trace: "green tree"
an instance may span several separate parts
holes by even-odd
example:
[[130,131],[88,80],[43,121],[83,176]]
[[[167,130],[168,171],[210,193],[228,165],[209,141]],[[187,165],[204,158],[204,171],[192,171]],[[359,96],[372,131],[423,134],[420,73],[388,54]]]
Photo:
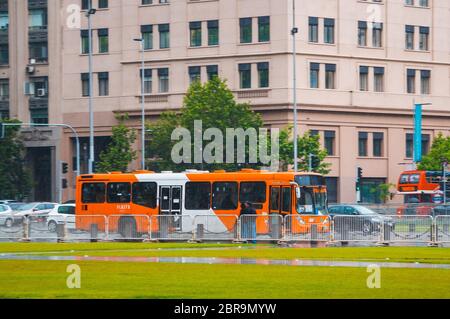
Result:
[[[31,173],[25,164],[25,148],[19,134],[20,127],[5,127],[5,137],[0,140],[0,198],[9,199],[24,200],[29,196],[32,186],[32,182]],[[17,120],[4,120],[3,123],[21,123]]]
[[100,155],[100,160],[96,166],[96,171],[105,173],[108,172],[117,171],[126,172],[130,163],[137,158],[137,152],[132,149],[132,145],[136,139],[136,131],[127,127],[124,122],[128,119],[128,115],[116,116],[116,120],[120,123],[112,128],[112,139],[106,150],[102,151]]
[[[299,136],[297,145],[298,147],[298,167],[300,171],[309,171],[310,165],[310,156],[311,154],[312,167],[312,171],[318,173],[326,175],[330,172],[329,168],[331,164],[324,161],[328,154],[326,150],[321,148],[319,135],[311,135],[309,131],[302,136]],[[293,127],[290,126],[280,131],[280,160],[283,170],[287,170],[288,165],[294,165],[294,142],[292,137],[293,135]]]
[[386,203],[390,198],[391,200],[391,195],[395,193],[390,191],[391,189],[396,187],[396,185],[391,183],[386,183],[388,184],[380,184],[371,188],[369,192],[376,195],[374,196],[378,196],[379,200],[383,203]]
[[450,162],[450,137],[444,137],[440,132],[433,141],[430,151],[427,155],[423,157],[421,162],[418,166],[418,169],[423,170],[442,170],[442,161]]
[[[236,102],[233,94],[227,86],[226,82],[216,77],[203,84],[195,80],[188,90],[183,102],[183,106],[178,114],[171,112],[165,112],[156,123],[151,124],[148,126],[152,133],[151,141],[148,145],[148,153],[153,159],[149,162],[148,166],[154,170],[163,170],[167,169],[178,171],[189,168],[212,170],[220,169],[231,170],[241,167],[234,164],[227,164],[224,156],[220,163],[208,164],[188,164],[174,164],[171,158],[171,152],[173,147],[179,141],[171,141],[171,135],[174,129],[178,127],[186,128],[191,134],[192,143],[191,147],[192,151],[192,158],[194,153],[194,146],[193,142],[194,134],[194,122],[201,120],[203,133],[210,128],[218,128],[223,134],[223,141],[225,142],[226,128],[241,128],[245,130],[249,128],[259,129],[263,123],[260,115],[251,110],[249,104]],[[211,141],[202,141],[204,149]],[[248,167],[257,167],[257,165],[242,165]],[[248,156],[248,147],[245,148]]]

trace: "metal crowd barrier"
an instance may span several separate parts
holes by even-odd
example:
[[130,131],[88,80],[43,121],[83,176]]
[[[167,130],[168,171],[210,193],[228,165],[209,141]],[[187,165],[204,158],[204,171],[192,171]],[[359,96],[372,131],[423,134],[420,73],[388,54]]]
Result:
[[276,214],[271,214],[269,215],[241,215],[239,218],[240,229],[237,240],[253,242],[260,241],[278,241],[283,239],[283,233],[284,221],[283,216]]
[[438,243],[450,243],[450,216],[437,216],[435,219],[435,242]]
[[[316,241],[335,243],[344,242],[359,242],[391,244],[401,243],[442,244],[450,243],[450,216],[394,215],[373,216],[369,215],[349,215],[323,216],[293,215],[283,216],[276,214],[269,215],[195,215],[158,215],[154,216],[140,215],[81,215],[57,218],[49,215],[35,215],[24,218],[11,215],[0,215],[0,240],[5,241],[31,240],[56,241],[158,240],[165,241],[231,241],[246,242],[269,241],[291,241],[295,242]],[[6,223],[7,217],[15,218],[15,223]]]
[[177,241],[188,241],[193,239],[193,231],[194,227],[193,222],[193,218],[189,215],[154,215],[150,217],[152,233],[151,231],[151,239],[154,240]]
[[197,241],[210,240],[234,240],[237,238],[239,227],[238,216],[234,215],[198,215],[194,217],[193,225],[194,223],[193,234],[193,240]]
[[324,241],[326,242],[332,240],[332,222],[330,216],[323,216],[319,219],[317,215],[289,215],[285,217],[285,232],[283,240],[290,241]]

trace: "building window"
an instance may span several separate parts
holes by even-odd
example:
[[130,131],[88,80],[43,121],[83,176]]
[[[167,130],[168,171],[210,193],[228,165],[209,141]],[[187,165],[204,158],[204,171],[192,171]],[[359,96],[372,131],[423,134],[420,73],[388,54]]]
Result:
[[424,7],[429,7],[429,1],[427,0],[419,0],[419,6]]
[[9,80],[7,79],[5,80],[0,80],[0,100],[5,101],[5,100],[9,100]]
[[316,17],[309,17],[309,42],[316,43],[318,43],[318,18]]
[[258,78],[259,88],[265,88],[269,87],[269,63],[267,62],[257,63],[258,74]]
[[365,21],[358,21],[358,45],[363,47],[367,46],[367,22]]
[[382,47],[383,43],[382,42],[382,37],[383,23],[373,23],[373,34],[372,43],[373,47]]
[[336,87],[335,83],[336,69],[336,64],[326,64],[325,67],[326,74],[325,75],[325,88],[328,89],[335,89]]
[[407,69],[407,93],[413,94],[416,92],[415,88],[416,74],[416,70],[412,69]]
[[251,43],[252,41],[252,18],[240,18],[240,43]]
[[159,31],[160,41],[160,49],[170,48],[170,25],[168,24],[160,24],[158,27]]
[[92,0],[82,0],[82,10],[88,10],[88,9],[92,8]]
[[99,53],[107,53],[109,50],[109,33],[108,29],[99,29],[98,32],[98,39]]
[[207,71],[208,81],[218,76],[218,66],[216,65],[210,65],[206,67],[207,69]]
[[335,40],[334,41],[335,35],[335,19],[325,18],[324,21],[324,42],[328,44],[334,44]]
[[405,46],[407,50],[414,50],[414,36],[415,30],[414,26],[410,25],[406,25],[405,28],[405,33],[406,41]]
[[251,88],[251,64],[249,63],[245,63],[247,64],[239,64],[240,87],[242,89],[247,89]]
[[5,65],[9,64],[9,48],[7,44],[2,44],[4,45],[0,45],[0,65]]
[[422,145],[421,143],[422,149],[422,155],[424,155],[424,156],[428,154],[430,149],[430,135],[428,134],[422,134]]
[[109,73],[107,72],[101,72],[99,73],[98,74],[99,96],[108,96],[109,94]]
[[420,35],[419,40],[419,49],[423,51],[428,51],[429,47],[429,27],[420,27],[419,30]]
[[367,147],[368,133],[366,132],[359,132],[358,141],[358,156],[363,157],[369,156],[367,154]]
[[212,20],[207,22],[208,32],[208,45],[211,46],[218,45],[219,43],[219,21],[217,20]]
[[405,154],[406,158],[413,158],[413,143],[414,137],[413,139],[414,134],[410,133],[406,133],[406,150]]
[[81,76],[82,94],[83,97],[88,97],[89,95],[89,89],[90,91],[89,82],[89,73],[82,73]]
[[408,5],[413,6],[414,4],[414,0],[405,0],[405,5]]
[[269,16],[265,16],[263,17],[259,17],[258,20],[258,41],[261,42],[266,42],[270,41],[270,18]]
[[329,203],[338,203],[338,178],[336,177],[326,177],[325,180],[326,180],[327,194],[327,198]]
[[144,50],[149,50],[153,49],[153,26],[151,25],[144,25],[142,26],[141,27],[141,31],[143,42]]
[[318,63],[310,63],[310,88],[319,88],[319,80],[320,64]]
[[324,139],[325,149],[326,149],[329,156],[334,156],[335,154],[335,131],[325,131],[324,134]]
[[81,53],[84,54],[89,54],[90,50],[89,35],[89,31],[87,30],[81,30]]
[[190,46],[193,47],[198,47],[202,45],[202,37],[201,22],[199,21],[195,21],[197,22],[190,22],[189,26],[190,28]]
[[100,9],[104,9],[108,8],[108,0],[98,0],[98,8]]
[[44,62],[48,60],[48,44],[45,40],[44,42],[35,42],[29,43],[29,58],[40,62]]
[[382,157],[383,155],[383,147],[384,133],[375,132],[377,133],[373,133],[373,156],[376,157]]
[[384,75],[385,71],[384,67],[375,67],[374,70],[374,91],[377,92],[383,92],[384,90]]
[[430,94],[430,79],[431,71],[427,70],[421,70],[421,94],[427,95]]
[[29,9],[29,29],[33,30],[34,29],[46,29],[47,27],[47,10],[45,9]]
[[368,69],[370,69],[366,66],[360,66],[359,76],[360,78],[360,91],[368,91],[368,80],[369,82],[368,75]]
[[159,88],[159,93],[165,93],[169,92],[169,69],[167,68],[160,68],[162,69],[158,69]]
[[192,66],[188,68],[189,77],[190,81],[191,84],[196,81],[200,81],[201,79],[201,70],[200,66]]
[[[144,89],[144,94],[151,94],[152,92],[152,69],[144,69],[144,77],[143,81]],[[139,73],[141,77],[142,77],[142,68]],[[142,85],[142,78],[141,79],[141,87]]]

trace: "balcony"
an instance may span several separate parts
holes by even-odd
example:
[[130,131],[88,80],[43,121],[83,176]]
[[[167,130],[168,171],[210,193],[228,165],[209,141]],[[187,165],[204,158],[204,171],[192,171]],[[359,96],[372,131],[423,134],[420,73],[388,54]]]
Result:
[[0,97],[0,111],[5,111],[9,110],[9,99],[3,98],[5,97]]
[[48,98],[39,98],[31,97],[29,101],[29,109],[32,110],[44,109],[48,109]]
[[29,27],[29,41],[30,43],[39,42],[47,42],[48,40],[48,31],[47,26],[35,26],[33,27]]
[[269,96],[269,89],[258,89],[256,90],[249,90],[237,91],[237,95],[238,99],[258,98],[268,98]]

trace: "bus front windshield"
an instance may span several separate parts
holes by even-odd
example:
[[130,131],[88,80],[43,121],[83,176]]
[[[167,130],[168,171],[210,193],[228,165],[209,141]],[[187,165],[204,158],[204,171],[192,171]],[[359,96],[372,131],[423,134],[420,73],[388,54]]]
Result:
[[327,197],[326,192],[317,192],[315,193],[316,205],[316,209],[318,214],[327,214]]
[[301,193],[300,198],[297,198],[297,203],[296,207],[297,209],[297,213],[302,214],[314,214],[314,193],[312,188],[304,187],[300,187],[301,191]]

